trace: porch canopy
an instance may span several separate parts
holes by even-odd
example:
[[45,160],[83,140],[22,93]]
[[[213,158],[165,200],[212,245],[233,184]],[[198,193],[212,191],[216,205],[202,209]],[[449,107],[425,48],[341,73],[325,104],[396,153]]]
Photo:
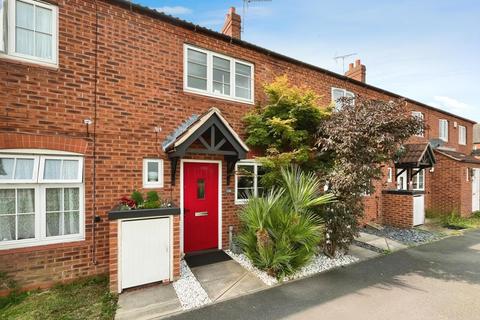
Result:
[[211,108],[207,112],[200,116],[193,115],[179,127],[166,139],[162,145],[163,149],[167,154],[171,162],[171,183],[175,186],[175,178],[178,161],[188,154],[219,155],[224,156],[227,164],[227,184],[229,184],[230,179],[233,174],[236,162],[241,159],[245,159],[249,150],[246,145],[221,114],[217,108]]
[[396,178],[402,174],[406,171],[407,173],[407,181],[410,182],[414,176],[420,172],[420,170],[430,168],[434,166],[436,162],[434,154],[433,149],[429,143],[419,143],[417,144],[407,144],[402,146],[399,155],[395,161],[394,160],[396,169],[401,169],[400,171],[396,170]]

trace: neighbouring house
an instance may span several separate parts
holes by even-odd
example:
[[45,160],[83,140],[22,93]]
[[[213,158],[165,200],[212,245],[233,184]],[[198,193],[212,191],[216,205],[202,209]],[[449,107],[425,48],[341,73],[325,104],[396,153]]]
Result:
[[[262,168],[255,160],[255,155],[242,140],[244,136],[243,116],[266,98],[261,86],[286,73],[292,83],[310,87],[322,96],[321,103],[328,105],[340,97],[360,95],[389,101],[401,96],[366,84],[366,68],[358,61],[350,65],[346,75],[340,75],[268,50],[241,40],[240,17],[233,8],[228,12],[223,30],[219,33],[123,0],[0,0],[0,182],[0,271],[6,271],[25,289],[48,287],[53,283],[101,273],[109,273],[113,292],[151,282],[175,280],[180,274],[180,260],[183,253],[229,247],[229,232],[236,232],[239,224],[237,213],[249,193],[258,194]],[[376,182],[378,192],[365,196],[366,211],[365,222],[374,221],[407,227],[424,222],[424,207],[446,211],[455,210],[466,215],[479,207],[479,162],[471,153],[474,122],[410,99],[405,99],[413,115],[423,118],[428,127],[421,135],[411,138],[401,158],[385,167],[385,180]],[[168,210],[154,210],[142,213],[111,211],[121,197],[135,190],[157,190],[176,205]]]

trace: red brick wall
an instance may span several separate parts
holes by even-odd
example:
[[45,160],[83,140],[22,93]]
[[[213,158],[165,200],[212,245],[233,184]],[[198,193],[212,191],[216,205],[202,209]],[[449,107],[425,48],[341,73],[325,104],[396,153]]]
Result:
[[[142,186],[142,158],[157,157],[167,159],[159,144],[183,121],[193,114],[199,114],[213,106],[217,107],[237,132],[244,137],[242,118],[254,106],[183,92],[183,45],[187,43],[252,62],[255,66],[255,102],[260,103],[266,99],[262,91],[263,85],[286,73],[293,84],[309,86],[322,96],[320,103],[327,106],[330,102],[331,87],[344,88],[364,96],[388,100],[392,97],[352,82],[347,78],[340,79],[323,72],[281,60],[268,55],[176,26],[105,1],[98,1],[98,43],[98,94],[95,100],[95,9],[93,0],[59,0],[59,65],[58,69],[0,59],[0,132],[4,138],[0,139],[0,148],[26,147],[51,148],[58,150],[73,150],[69,144],[59,141],[49,144],[13,142],[6,133],[35,140],[44,137],[53,141],[62,137],[85,141],[81,148],[85,156],[86,241],[65,248],[53,246],[18,250],[0,251],[0,268],[10,273],[24,286],[41,285],[82,275],[108,272],[109,258],[109,225],[105,215],[119,198]],[[471,149],[472,124],[410,102],[408,108],[425,113],[425,118],[430,127],[424,138],[411,139],[424,141],[438,135],[438,117],[467,126],[467,147],[458,147],[455,142],[456,131],[450,127],[450,145],[463,152]],[[228,225],[238,226],[233,192],[226,192],[226,168],[223,164],[223,245],[228,245]],[[103,220],[96,225],[94,244],[92,227],[93,213],[93,146],[92,139],[93,125],[89,127],[90,135],[82,121],[86,118],[94,119],[96,128],[96,212]],[[179,171],[175,187],[170,187],[170,163],[165,160],[165,188],[159,190],[163,196],[179,202]],[[369,204],[378,215],[378,193],[373,204]],[[157,125],[163,130],[156,135],[154,129]]]
[[384,207],[382,220],[384,224],[389,225],[396,227],[403,228],[408,228],[413,226],[413,198],[412,194],[401,194],[383,193],[382,195],[383,209]]

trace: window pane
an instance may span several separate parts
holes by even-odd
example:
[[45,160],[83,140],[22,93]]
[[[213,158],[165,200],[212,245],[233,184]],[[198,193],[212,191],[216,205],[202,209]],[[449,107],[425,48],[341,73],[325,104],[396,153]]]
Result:
[[35,29],[34,28],[34,6],[31,4],[26,3],[21,1],[17,1],[16,4],[16,26],[31,30]]
[[34,238],[35,236],[35,215],[33,214],[21,214],[23,215],[18,215],[18,240],[23,239],[27,239]]
[[207,54],[191,49],[188,49],[188,61],[196,62],[201,64],[206,65],[207,63]]
[[251,78],[251,67],[237,62],[235,66],[235,68],[236,74],[240,74]]
[[67,211],[79,210],[79,188],[65,188],[64,191],[64,210]]
[[57,236],[61,234],[60,225],[61,227],[61,220],[62,214],[57,212],[58,213],[47,213],[46,220],[46,228],[47,228],[46,232],[47,236]]
[[239,87],[243,88],[250,89],[250,84],[251,86],[250,80],[251,79],[245,76],[239,75],[237,73],[236,78],[236,83],[237,88]]
[[188,75],[190,76],[194,76],[199,78],[206,79],[207,77],[207,67],[203,65],[200,65],[195,63],[189,62],[188,65]]
[[61,160],[47,159],[45,160],[44,175],[44,179],[49,180],[57,180],[61,179],[61,165],[62,161]]
[[241,87],[236,87],[236,97],[247,99],[249,99],[251,98],[251,94],[249,89],[239,88]]
[[62,189],[60,188],[49,188],[47,189],[46,190],[46,211],[48,212],[57,211],[61,211],[62,195]]
[[197,182],[197,199],[201,200],[204,199],[205,199],[205,180],[203,179],[198,179]]
[[187,86],[191,88],[194,88],[202,90],[206,90],[207,88],[207,82],[206,80],[192,77],[189,76],[187,82]]
[[349,92],[347,91],[345,96],[349,98],[354,98],[354,94],[351,92]]
[[79,232],[79,213],[80,212],[77,211],[73,212],[65,212],[64,217],[64,234],[78,234]]
[[213,67],[217,69],[222,69],[229,72],[230,70],[230,62],[229,60],[213,56]]
[[158,173],[159,169],[159,164],[158,162],[150,161],[151,162],[147,162],[148,174],[147,178],[148,182],[157,182],[159,181],[159,177]]
[[48,34],[52,34],[52,11],[49,9],[44,8],[40,7],[36,7],[35,12],[36,15],[35,20],[36,26],[35,30],[38,32],[46,33]]
[[237,193],[237,199],[248,199],[254,195],[254,189],[252,188],[238,188]]
[[79,160],[64,160],[63,162],[62,175],[64,180],[74,180],[78,179],[79,164]]
[[213,72],[213,79],[216,83],[217,82],[224,84],[229,84],[230,82],[230,73],[222,70],[216,69],[214,69]]
[[33,177],[34,159],[22,159],[18,158],[16,161],[15,175],[15,179],[31,180]]
[[52,57],[52,36],[50,35],[45,34],[41,33],[36,33],[35,36],[35,56],[41,58],[47,59],[51,59]]
[[34,32],[29,30],[22,29],[17,27],[16,29],[16,33],[15,42],[16,50],[14,50],[18,53],[29,55],[34,55]]
[[214,82],[213,85],[213,91],[216,93],[220,93],[226,95],[230,95],[230,86],[226,84],[221,85],[223,84],[216,82]]
[[15,189],[0,189],[0,215],[9,214],[15,214]]
[[3,216],[0,215],[0,241],[6,241],[15,239],[15,215],[11,215]]
[[5,179],[11,179],[13,176],[14,159],[10,158],[0,158],[0,180]]
[[35,199],[34,201],[35,195],[35,190],[33,189],[17,189],[17,213],[34,213],[35,211]]

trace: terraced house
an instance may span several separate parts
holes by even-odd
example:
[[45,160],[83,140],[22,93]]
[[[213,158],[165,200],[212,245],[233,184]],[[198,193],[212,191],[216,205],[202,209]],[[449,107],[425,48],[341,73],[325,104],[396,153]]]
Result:
[[[228,12],[223,30],[219,33],[122,0],[0,0],[0,242],[0,271],[7,271],[25,288],[49,287],[53,282],[109,272],[113,292],[151,282],[174,280],[179,274],[179,262],[183,253],[228,247],[230,234],[238,229],[237,210],[247,200],[245,191],[258,192],[262,168],[255,161],[255,155],[242,140],[244,136],[242,117],[265,99],[262,86],[285,73],[293,84],[308,86],[322,96],[321,103],[327,106],[339,97],[360,95],[389,101],[400,96],[366,84],[366,68],[357,60],[343,76],[240,40],[240,17],[233,8]],[[424,223],[424,207],[447,211],[455,209],[465,215],[479,209],[480,161],[471,154],[474,122],[410,99],[405,99],[412,114],[423,118],[429,127],[420,136],[412,137],[401,158],[385,166],[385,179],[378,182],[377,193],[365,196],[367,211],[365,220],[405,227]],[[120,197],[130,194],[134,189],[158,190],[164,199],[172,199],[173,207],[136,216],[131,212],[110,212]],[[244,176],[235,173],[247,170],[253,174]]]

